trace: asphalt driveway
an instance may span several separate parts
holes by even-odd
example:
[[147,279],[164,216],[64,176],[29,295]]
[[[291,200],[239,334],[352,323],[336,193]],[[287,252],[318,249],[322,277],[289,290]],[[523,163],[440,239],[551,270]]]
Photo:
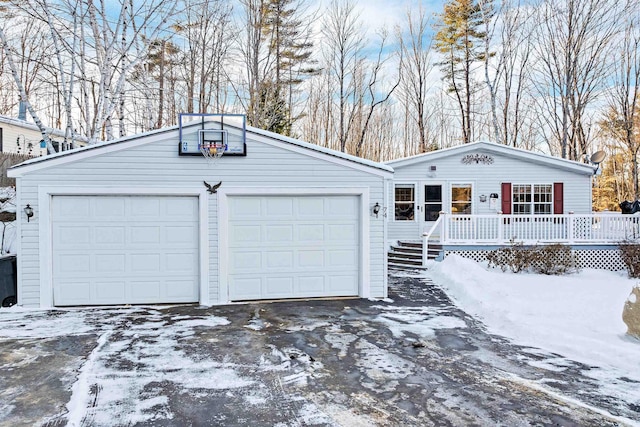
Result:
[[45,425],[127,426],[131,425],[176,426],[202,425],[301,426],[419,426],[506,425],[593,426],[640,425],[640,408],[621,399],[582,374],[588,367],[536,349],[518,347],[497,336],[488,335],[481,324],[456,308],[439,288],[427,280],[409,276],[391,276],[390,301],[372,301],[352,299],[275,302],[205,308],[188,306],[32,311],[0,310],[0,426]]

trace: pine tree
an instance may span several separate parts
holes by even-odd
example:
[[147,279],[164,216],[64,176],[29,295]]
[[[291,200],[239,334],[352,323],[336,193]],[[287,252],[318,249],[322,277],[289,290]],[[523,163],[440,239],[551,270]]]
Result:
[[473,135],[473,129],[471,124],[472,114],[472,101],[477,85],[473,78],[474,66],[486,56],[484,46],[487,34],[481,30],[484,20],[493,15],[493,3],[489,1],[463,0],[452,0],[445,4],[443,12],[438,15],[441,21],[436,26],[435,45],[436,51],[443,55],[443,59],[440,63],[445,78],[449,83],[449,91],[454,94],[461,114],[463,142],[467,143],[471,142]]

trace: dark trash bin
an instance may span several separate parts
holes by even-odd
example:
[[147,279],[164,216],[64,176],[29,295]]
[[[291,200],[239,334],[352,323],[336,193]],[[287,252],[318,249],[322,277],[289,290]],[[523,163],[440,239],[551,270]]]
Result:
[[6,257],[0,258],[0,302],[3,307],[11,307],[17,303],[17,275],[16,256],[10,256]]

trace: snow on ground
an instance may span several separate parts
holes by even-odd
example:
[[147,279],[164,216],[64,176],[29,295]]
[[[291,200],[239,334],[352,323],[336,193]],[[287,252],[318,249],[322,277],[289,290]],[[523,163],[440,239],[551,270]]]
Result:
[[628,279],[625,273],[586,269],[578,273],[561,276],[505,273],[452,254],[442,262],[431,264],[427,276],[444,289],[449,296],[464,311],[482,321],[491,333],[502,335],[521,345],[536,347],[597,368],[584,373],[600,381],[604,389],[614,389],[628,401],[640,401],[640,390],[636,385],[619,379],[625,377],[640,382],[640,341],[626,335],[626,326],[622,320],[623,306],[637,280]]

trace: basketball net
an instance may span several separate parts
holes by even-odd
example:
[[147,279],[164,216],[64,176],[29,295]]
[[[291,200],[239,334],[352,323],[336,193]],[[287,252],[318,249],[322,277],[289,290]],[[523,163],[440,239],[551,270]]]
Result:
[[199,144],[199,150],[205,158],[210,166],[211,165],[214,164],[224,153],[227,147],[227,145],[221,142],[203,142]]

